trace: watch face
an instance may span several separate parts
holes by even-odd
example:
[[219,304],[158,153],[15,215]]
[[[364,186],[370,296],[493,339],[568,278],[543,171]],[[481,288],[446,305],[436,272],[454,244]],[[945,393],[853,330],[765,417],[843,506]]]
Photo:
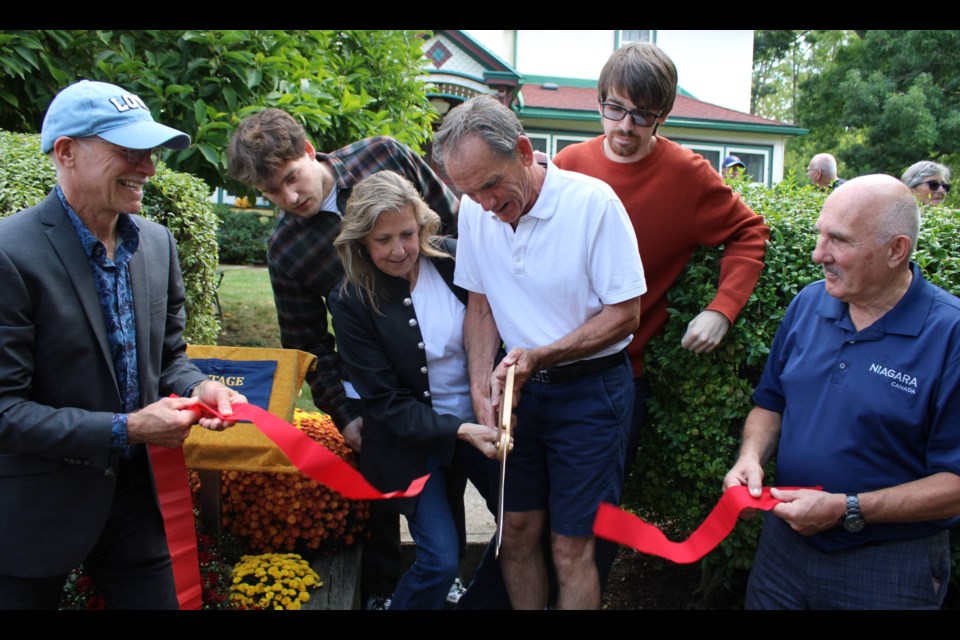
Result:
[[858,515],[851,515],[844,518],[843,523],[843,527],[847,532],[856,533],[863,529],[865,523],[862,517]]

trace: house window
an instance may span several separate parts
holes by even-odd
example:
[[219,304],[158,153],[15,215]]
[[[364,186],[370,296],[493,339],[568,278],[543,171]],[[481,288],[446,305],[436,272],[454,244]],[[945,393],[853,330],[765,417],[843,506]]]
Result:
[[525,134],[530,140],[534,150],[543,152],[551,158],[566,146],[591,139],[593,136],[565,134],[557,134],[526,132]]
[[724,155],[725,149],[723,145],[714,145],[702,143],[683,143],[684,146],[692,150],[703,157],[719,172]]
[[726,144],[695,141],[676,141],[699,154],[709,161],[714,168],[719,172],[722,161],[727,155],[734,155],[740,158],[746,168],[744,174],[752,177],[752,182],[769,185],[771,180],[770,169],[772,150],[768,148],[725,145]]
[[591,139],[593,136],[581,136],[559,135],[554,135],[554,143],[553,156],[560,152],[564,148],[569,145],[585,141]]
[[619,34],[620,36],[620,45],[624,44],[628,42],[652,42],[651,37],[651,30],[620,30]]
[[728,147],[728,153],[738,156],[745,165],[745,175],[752,177],[752,181],[763,184],[770,184],[769,169],[769,152],[759,149],[747,149],[739,147]]
[[532,146],[535,151],[539,151],[549,155],[550,136],[545,134],[531,133],[526,133],[526,136],[530,139]]

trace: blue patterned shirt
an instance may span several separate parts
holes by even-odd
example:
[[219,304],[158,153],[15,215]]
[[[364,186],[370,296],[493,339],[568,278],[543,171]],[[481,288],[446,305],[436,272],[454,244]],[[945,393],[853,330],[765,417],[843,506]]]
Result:
[[129,262],[139,246],[139,227],[127,213],[120,213],[117,223],[117,233],[118,241],[113,259],[108,258],[105,245],[93,235],[68,203],[59,185],[55,189],[78,235],[88,259],[103,313],[116,377],[121,396],[123,413],[113,414],[110,449],[120,452],[122,457],[130,458],[134,447],[128,444],[127,414],[140,408],[140,391],[137,358],[134,307]]

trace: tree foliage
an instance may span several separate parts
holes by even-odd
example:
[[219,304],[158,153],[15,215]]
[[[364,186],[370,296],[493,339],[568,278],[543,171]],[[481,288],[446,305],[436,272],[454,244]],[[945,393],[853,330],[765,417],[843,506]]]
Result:
[[812,131],[799,145],[810,155],[820,151],[831,151],[846,170],[843,177],[873,173],[885,173],[899,177],[908,166],[919,160],[930,159],[950,165],[955,163],[960,137],[960,32],[949,30],[871,30],[847,41],[819,72],[802,81],[797,105],[798,124]]
[[751,113],[764,117],[791,123],[798,122],[797,101],[801,83],[819,72],[835,54],[837,49],[844,46],[854,34],[849,31],[797,30],[754,30],[754,58],[751,100]]
[[421,32],[406,30],[322,30],[300,31],[264,30],[29,30],[0,32],[0,128],[24,132],[38,132],[47,106],[59,89],[81,78],[113,82],[141,96],[157,119],[190,133],[195,144],[183,151],[167,151],[165,159],[175,169],[197,175],[211,185],[231,185],[226,176],[226,147],[233,129],[244,116],[267,107],[280,107],[301,121],[318,150],[333,149],[370,135],[390,135],[418,150],[429,138],[436,114],[426,97],[424,82],[417,78],[423,63]]

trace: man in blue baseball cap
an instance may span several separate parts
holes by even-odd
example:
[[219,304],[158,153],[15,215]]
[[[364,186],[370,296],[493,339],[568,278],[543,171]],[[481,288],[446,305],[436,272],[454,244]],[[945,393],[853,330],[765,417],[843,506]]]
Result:
[[721,175],[725,178],[738,177],[742,175],[746,168],[745,165],[739,157],[734,155],[728,155],[721,164]]
[[[143,189],[155,172],[154,153],[158,147],[184,149],[191,141],[187,134],[155,122],[141,98],[115,85],[84,80],[62,89],[48,108],[41,132],[41,146],[56,168],[58,183],[42,203],[0,221],[0,407],[0,609],[56,609],[67,573],[82,563],[110,609],[178,608],[178,599],[147,444],[178,448],[196,421],[192,408],[199,398],[229,416],[232,404],[246,398],[203,375],[186,357],[183,335],[185,294],[174,240],[167,228],[140,217]],[[233,423],[201,418],[200,425],[218,430]]]

